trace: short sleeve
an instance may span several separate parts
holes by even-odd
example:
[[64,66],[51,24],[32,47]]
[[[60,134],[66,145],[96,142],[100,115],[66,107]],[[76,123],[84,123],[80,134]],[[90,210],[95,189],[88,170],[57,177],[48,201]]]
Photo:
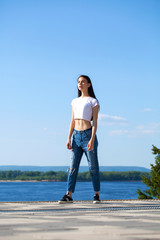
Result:
[[73,107],[75,100],[74,98],[71,102],[71,106]]
[[99,105],[99,103],[97,99],[93,99],[92,102],[92,108],[93,108],[97,105]]

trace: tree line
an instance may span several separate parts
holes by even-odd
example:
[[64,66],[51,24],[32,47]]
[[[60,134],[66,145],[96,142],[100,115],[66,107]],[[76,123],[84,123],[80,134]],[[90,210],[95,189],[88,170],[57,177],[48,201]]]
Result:
[[[15,181],[13,180],[30,181],[67,181],[68,173],[63,171],[50,171],[46,172],[34,171],[24,171],[14,170],[10,170],[8,171],[0,171],[0,180],[10,180]],[[144,177],[149,178],[149,173],[145,172],[135,171],[129,171],[125,172],[100,172],[100,180],[103,181],[141,181]],[[89,172],[80,172],[82,173],[78,173],[77,181],[85,182],[87,181],[91,181],[91,177]]]

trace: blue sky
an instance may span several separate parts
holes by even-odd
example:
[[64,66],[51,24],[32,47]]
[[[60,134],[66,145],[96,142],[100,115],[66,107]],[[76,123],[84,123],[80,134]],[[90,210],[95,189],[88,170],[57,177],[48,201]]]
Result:
[[[159,147],[160,131],[160,72],[159,68],[160,58],[160,0],[102,0],[98,1],[90,0],[69,1],[59,0],[29,0],[25,1],[15,0],[0,0],[0,108],[1,115],[0,120],[0,165],[70,165],[70,152],[66,148],[66,144],[71,116],[71,100],[77,96],[77,77],[81,74],[89,75],[92,81],[95,92],[101,107],[99,115],[97,135],[99,142],[99,162],[101,166],[141,166],[149,168],[154,159],[151,150],[153,144]],[[83,157],[81,165],[87,165],[85,157]]]

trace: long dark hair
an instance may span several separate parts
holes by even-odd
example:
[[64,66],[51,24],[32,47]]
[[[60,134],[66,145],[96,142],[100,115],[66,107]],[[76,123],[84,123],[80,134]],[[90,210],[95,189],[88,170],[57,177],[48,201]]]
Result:
[[[88,93],[90,97],[96,98],[92,85],[91,80],[87,75],[81,75],[77,78],[79,79],[81,77],[85,78],[87,81],[87,82],[91,84],[89,88],[88,89]],[[82,96],[81,95],[81,92],[78,88],[78,97]]]

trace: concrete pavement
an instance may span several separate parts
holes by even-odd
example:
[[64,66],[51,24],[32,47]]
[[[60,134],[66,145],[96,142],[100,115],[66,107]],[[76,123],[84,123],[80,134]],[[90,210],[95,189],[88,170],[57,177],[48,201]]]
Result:
[[0,239],[7,240],[30,240],[34,239],[41,240],[39,239],[50,240],[52,239],[57,240],[74,240],[78,239],[87,240],[100,240],[104,239],[111,240],[153,240],[160,239],[160,200],[118,200],[110,201],[106,200],[101,202],[101,204],[94,204],[90,201],[78,201],[71,204],[59,204],[56,202],[24,202],[16,203],[10,202],[6,203],[0,202]]

